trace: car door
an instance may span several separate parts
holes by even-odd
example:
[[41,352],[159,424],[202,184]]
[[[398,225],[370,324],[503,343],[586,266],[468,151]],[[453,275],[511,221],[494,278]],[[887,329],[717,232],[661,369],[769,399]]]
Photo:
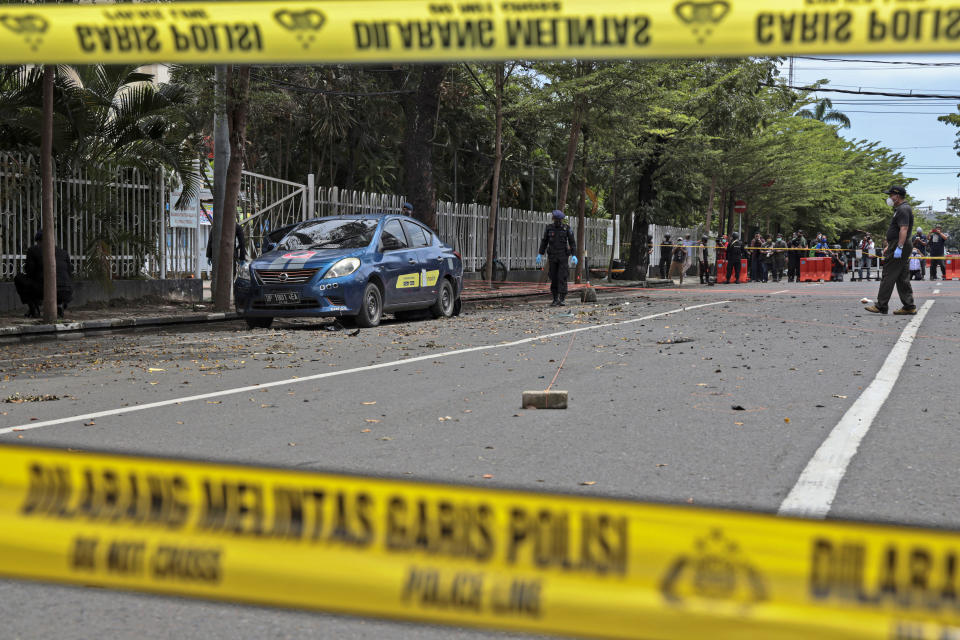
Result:
[[409,242],[398,219],[389,219],[384,223],[380,239],[380,250],[382,254],[380,271],[385,282],[385,306],[400,306],[417,303],[420,299],[421,272],[417,249],[411,247]]
[[438,283],[441,273],[440,257],[439,253],[433,245],[433,237],[431,232],[418,223],[408,220],[402,220],[402,226],[411,247],[416,250],[420,268],[420,287],[417,296],[417,302],[433,302],[436,298],[438,287]]

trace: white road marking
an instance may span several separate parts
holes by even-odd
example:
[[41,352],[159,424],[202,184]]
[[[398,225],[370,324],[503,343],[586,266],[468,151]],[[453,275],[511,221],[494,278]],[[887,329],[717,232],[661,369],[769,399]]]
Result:
[[782,293],[788,292],[790,290],[788,289],[786,290],[782,290],[774,292],[768,295],[776,295]]
[[778,514],[810,518],[826,518],[848,466],[895,384],[920,326],[935,300],[928,300],[919,310],[917,315],[908,323],[874,379],[847,411],[808,463],[795,485],[780,506]]
[[935,295],[940,293],[940,289],[934,289],[932,293]]
[[472,347],[451,351],[436,353],[330,372],[228,389],[190,396],[84,414],[8,427],[0,429],[0,435],[18,431],[26,431],[44,427],[141,411],[248,392],[267,388],[297,384],[354,373],[362,372],[475,352],[505,348],[596,329],[625,325],[696,309],[729,303],[724,300],[675,309],[628,320],[587,326],[502,343]]

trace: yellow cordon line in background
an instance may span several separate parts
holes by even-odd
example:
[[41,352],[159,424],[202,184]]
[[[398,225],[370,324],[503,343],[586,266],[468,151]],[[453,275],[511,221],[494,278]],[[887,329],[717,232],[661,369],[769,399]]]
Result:
[[956,52],[960,37],[960,2],[916,0],[912,2],[777,0],[501,0],[364,0],[352,2],[246,2],[32,5],[3,5],[0,9],[0,64],[22,63],[219,62],[386,62],[571,58],[689,57],[870,52]]
[[592,637],[659,639],[704,637],[728,639],[955,638],[960,632],[960,534],[890,526],[798,520],[765,515],[550,494],[542,494],[163,459],[9,446],[0,447],[0,574],[12,577],[419,621]]

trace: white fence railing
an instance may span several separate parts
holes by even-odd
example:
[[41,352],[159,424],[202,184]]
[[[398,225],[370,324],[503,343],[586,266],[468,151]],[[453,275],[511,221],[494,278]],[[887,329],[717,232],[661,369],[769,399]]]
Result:
[[[131,277],[143,274],[157,275],[160,271],[159,239],[162,235],[165,192],[161,172],[146,172],[130,169],[107,171],[88,168],[76,168],[66,174],[54,172],[54,215],[56,223],[56,244],[68,251],[75,272],[82,272],[90,260],[98,260],[101,268],[108,269],[113,277]],[[41,226],[41,184],[38,159],[31,155],[0,151],[0,279],[10,279],[21,271],[27,248],[34,244],[34,236]]]
[[[461,253],[465,271],[479,271],[486,263],[487,234],[490,207],[486,205],[455,203],[439,201],[437,205],[437,233],[442,240]],[[546,225],[551,223],[550,213],[501,207],[498,217],[496,239],[496,258],[509,270],[534,268],[539,243]],[[404,196],[368,193],[332,188],[319,188],[316,197],[316,216],[364,213],[399,213],[405,200]],[[594,264],[606,261],[610,247],[607,243],[607,229],[613,226],[613,221],[608,219],[588,218],[585,222],[585,252]],[[569,219],[571,226],[576,229],[576,219]]]
[[[207,270],[205,252],[209,227],[170,227],[169,215],[170,183],[159,170],[151,176],[131,169],[112,172],[77,169],[68,176],[55,176],[57,244],[69,252],[75,271],[81,271],[99,251],[114,277],[185,277]],[[342,214],[399,212],[405,199],[402,195],[369,193],[333,188],[313,188],[312,175],[304,185],[243,171],[238,216],[247,236],[250,250],[254,256],[268,233],[311,217]],[[21,271],[26,251],[40,225],[40,181],[37,158],[28,155],[0,152],[0,279],[9,279]],[[466,271],[479,271],[486,262],[486,231],[490,213],[489,205],[441,202],[437,204],[437,234],[462,254]],[[539,241],[551,218],[548,212],[501,208],[497,223],[495,258],[509,270],[534,268]],[[589,218],[585,220],[585,252],[594,265],[604,263],[609,255],[608,230],[614,225],[613,220]],[[210,212],[212,203],[201,200],[202,210]],[[576,219],[570,219],[571,226],[576,229]]]

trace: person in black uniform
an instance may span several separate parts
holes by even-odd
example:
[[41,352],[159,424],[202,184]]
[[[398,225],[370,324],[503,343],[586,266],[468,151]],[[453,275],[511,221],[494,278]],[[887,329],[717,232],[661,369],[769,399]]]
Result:
[[708,240],[708,236],[704,235],[701,239],[700,243],[697,247],[698,261],[698,270],[701,284],[709,284],[710,276]]
[[[43,231],[38,231],[35,236],[35,244],[28,248],[24,267],[25,273],[16,275],[14,279],[15,288],[22,302],[28,306],[26,317],[34,318],[40,316],[40,310],[43,299],[44,280],[43,273],[43,252],[40,244],[42,240]],[[72,299],[72,268],[69,258],[69,254],[62,248],[56,246],[55,251],[57,294],[57,312],[59,317],[63,317],[65,309]]]
[[911,206],[905,202],[906,194],[904,187],[896,186],[884,192],[888,194],[887,205],[893,207],[894,214],[886,235],[886,246],[883,252],[884,263],[881,283],[875,304],[864,309],[869,312],[883,314],[888,313],[888,303],[895,285],[903,306],[900,310],[893,311],[895,315],[915,315],[917,311],[910,282],[909,262],[913,248],[910,235],[914,220]]
[[665,279],[668,277],[670,266],[672,259],[673,247],[670,234],[664,234],[664,238],[660,246],[659,263],[658,263],[660,278]]
[[[744,252],[743,246],[738,233],[735,232],[731,234],[731,239],[726,249],[727,263],[727,282],[731,284],[739,282],[741,269],[741,262]],[[735,279],[731,280],[731,272],[735,272]]]
[[[246,241],[245,234],[241,225],[237,222],[235,232],[233,274],[236,278],[237,269],[242,263],[246,261]],[[213,253],[213,242],[218,241],[212,237],[212,227],[208,236],[206,252],[206,258],[208,263],[212,263]]]
[[936,280],[938,267],[940,269],[943,280],[947,279],[944,259],[945,251],[945,243],[949,236],[947,233],[943,232],[941,225],[935,225],[928,237],[928,246],[930,258],[940,258],[931,261],[930,280]]
[[542,266],[542,257],[546,252],[549,262],[549,273],[553,298],[552,306],[565,306],[565,298],[567,294],[568,266],[568,260],[572,255],[571,261],[574,266],[578,263],[576,255],[577,250],[576,243],[573,233],[569,226],[563,223],[564,215],[561,210],[553,210],[553,224],[546,229],[542,238],[536,260],[536,264],[538,268]]

